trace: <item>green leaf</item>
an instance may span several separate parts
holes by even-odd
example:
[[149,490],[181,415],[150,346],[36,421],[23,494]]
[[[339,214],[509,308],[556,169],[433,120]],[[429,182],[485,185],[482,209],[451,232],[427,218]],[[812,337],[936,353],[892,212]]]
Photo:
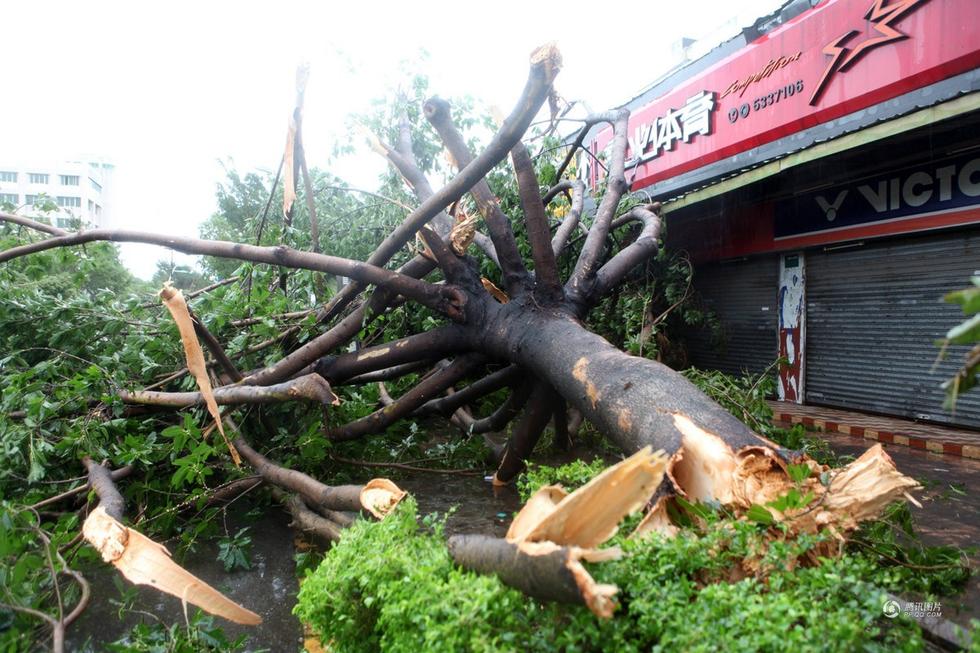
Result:
[[807,479],[811,475],[811,470],[809,466],[805,464],[790,464],[787,469],[788,474],[792,481],[798,484]]
[[956,326],[949,330],[946,336],[946,340],[953,344],[971,344],[980,341],[980,312],[971,318]]
[[750,520],[762,524],[769,525],[773,524],[775,520],[771,512],[764,506],[757,504],[753,504],[747,512],[746,517]]

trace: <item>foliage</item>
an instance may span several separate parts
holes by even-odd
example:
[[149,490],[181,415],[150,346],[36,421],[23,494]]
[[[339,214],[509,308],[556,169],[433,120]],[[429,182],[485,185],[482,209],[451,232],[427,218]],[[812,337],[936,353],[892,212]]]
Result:
[[[717,338],[721,325],[716,315],[703,307],[701,297],[692,286],[694,271],[687,254],[682,251],[671,251],[661,248],[655,257],[633,272],[628,281],[603,300],[589,318],[590,326],[614,344],[632,354],[658,360],[676,369],[682,369],[689,365],[682,335],[696,328],[704,328]],[[627,233],[623,246],[631,239]],[[628,207],[628,202],[621,209]]]
[[954,410],[958,396],[974,387],[977,382],[977,374],[980,369],[980,276],[972,276],[971,280],[972,286],[964,289],[948,293],[944,298],[946,302],[959,305],[967,319],[947,332],[946,336],[935,344],[941,347],[940,357],[944,356],[947,348],[952,345],[973,345],[965,356],[965,360],[954,376],[941,385],[946,392],[945,409]]
[[234,535],[229,535],[221,539],[219,543],[218,560],[223,564],[225,571],[231,571],[237,569],[242,569],[246,570],[251,569],[251,563],[248,554],[252,542],[251,537],[247,535],[248,527],[240,528]]
[[760,374],[735,377],[722,372],[689,368],[682,373],[706,394],[755,431],[788,449],[802,452],[822,464],[837,466],[844,460],[834,453],[826,441],[808,433],[802,425],[798,424],[786,429],[773,425],[773,412],[766,400],[775,392],[775,377],[772,370],[781,362],[777,360]]
[[761,530],[751,523],[719,520],[701,533],[690,532],[672,539],[623,540],[626,558],[590,568],[597,581],[618,584],[620,609],[612,620],[598,620],[585,608],[541,603],[501,584],[495,577],[479,575],[454,567],[444,544],[441,522],[429,516],[419,527],[414,500],[407,500],[382,523],[361,522],[349,530],[302,585],[296,613],[337,651],[601,651],[721,650],[742,651],[822,650],[830,643],[838,650],[920,650],[923,642],[916,626],[904,617],[888,622],[880,609],[887,596],[867,579],[875,573],[869,562],[855,557],[822,561],[815,567],[785,572],[784,560],[809,550],[817,540],[807,537],[770,550],[767,562],[772,572],[765,583],[750,577],[735,583],[715,582],[726,578],[733,565],[760,546]]
[[113,653],[196,653],[204,651],[210,653],[232,653],[245,650],[246,636],[243,635],[234,640],[229,640],[220,627],[215,625],[215,618],[196,610],[187,626],[176,624],[168,626],[161,623],[138,623],[123,637],[106,645],[103,650]]
[[526,469],[517,480],[517,485],[522,501],[527,501],[533,493],[543,486],[557,484],[570,492],[585,484],[604,469],[607,465],[606,461],[597,458],[590,462],[579,460],[557,467],[550,466],[529,462]]

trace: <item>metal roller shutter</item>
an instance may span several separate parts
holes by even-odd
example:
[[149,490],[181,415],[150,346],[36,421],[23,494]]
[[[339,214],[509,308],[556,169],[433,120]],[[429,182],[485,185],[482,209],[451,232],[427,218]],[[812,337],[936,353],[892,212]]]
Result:
[[932,370],[939,349],[933,343],[964,318],[958,307],[941,302],[943,294],[966,286],[973,271],[980,269],[980,230],[874,243],[850,249],[807,251],[806,294],[805,393],[807,402],[913,418],[980,427],[980,392],[970,392],[961,396],[954,416],[942,409],[944,394],[939,384],[953,373],[968,347],[951,348],[945,361]]
[[744,372],[761,373],[777,358],[777,333],[778,257],[766,256],[745,260],[700,266],[696,268],[693,285],[704,301],[705,307],[717,314],[721,322],[723,334],[721,343],[712,342],[711,334],[701,328],[687,338],[689,360],[693,366],[738,375]]

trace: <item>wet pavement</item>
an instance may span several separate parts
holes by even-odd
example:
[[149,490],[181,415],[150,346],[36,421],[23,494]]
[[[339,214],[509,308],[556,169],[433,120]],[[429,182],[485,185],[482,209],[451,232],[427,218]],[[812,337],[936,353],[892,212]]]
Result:
[[[918,480],[924,489],[913,494],[923,507],[911,506],[917,532],[926,545],[952,545],[960,547],[978,547],[980,541],[980,461],[966,458],[913,449],[900,445],[882,443],[900,471]],[[980,575],[974,575],[963,593],[955,597],[942,599],[943,617],[967,626],[970,618],[980,618]],[[876,443],[856,439],[847,435],[820,433],[820,437],[828,442],[837,454],[859,455]],[[974,553],[970,558],[975,570],[980,569],[980,555]]]

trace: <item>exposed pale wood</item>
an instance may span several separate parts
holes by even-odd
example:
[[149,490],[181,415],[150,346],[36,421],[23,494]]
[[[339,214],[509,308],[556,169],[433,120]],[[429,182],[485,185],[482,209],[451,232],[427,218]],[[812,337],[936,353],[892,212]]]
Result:
[[105,561],[111,563],[132,583],[148,585],[201,608],[210,613],[240,624],[257,625],[262,621],[260,616],[230,600],[221,593],[174,562],[166,548],[131,528],[127,527],[108,514],[103,507],[99,505],[83,523],[83,534],[86,540],[99,551]]

